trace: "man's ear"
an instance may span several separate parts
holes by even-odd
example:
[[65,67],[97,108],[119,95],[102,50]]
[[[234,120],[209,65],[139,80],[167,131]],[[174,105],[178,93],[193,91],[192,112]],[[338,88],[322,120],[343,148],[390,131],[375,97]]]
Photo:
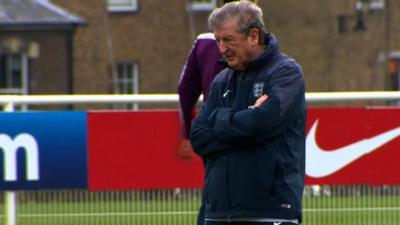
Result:
[[248,36],[250,43],[252,46],[256,46],[260,44],[260,40],[259,39],[260,35],[259,34],[259,30],[257,28],[253,28],[248,32]]

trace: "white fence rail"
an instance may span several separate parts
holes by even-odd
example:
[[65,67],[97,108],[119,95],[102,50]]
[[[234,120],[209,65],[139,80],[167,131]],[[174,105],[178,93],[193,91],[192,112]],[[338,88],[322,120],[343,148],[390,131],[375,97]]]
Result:
[[[176,103],[178,100],[178,94],[133,94],[131,95],[0,95],[0,104],[5,105],[19,105],[23,104],[36,105],[71,104],[90,103]],[[371,92],[312,92],[306,93],[306,100],[309,102],[341,102],[346,101],[369,100],[400,100],[400,91],[375,91]]]
[[[170,224],[195,224],[195,219],[201,193],[197,190],[186,191],[182,194],[171,195],[169,189],[160,192],[148,191],[134,191],[126,193],[90,193],[83,191],[70,190],[57,192],[10,192],[0,193],[0,198],[4,199],[4,204],[0,203],[0,210],[4,212],[4,216],[0,216],[0,222],[8,225],[27,224],[133,224],[148,225],[153,224],[161,225]],[[400,187],[384,187],[378,188],[359,186],[351,187],[323,187],[321,193],[317,193],[309,187],[306,189],[304,205],[305,219],[304,224],[317,224],[321,225],[340,224],[398,224],[400,217]],[[0,106],[4,105],[4,111],[13,112],[18,105],[92,104],[105,103],[176,103],[179,95],[173,94],[134,94],[131,95],[0,95]],[[400,101],[400,91],[381,91],[377,92],[332,92],[306,93],[306,102],[339,102],[379,100],[386,101]],[[178,204],[190,201],[190,207]],[[188,200],[182,200],[180,196],[185,196]],[[353,197],[358,199],[353,203]],[[109,195],[113,197],[103,198]],[[22,207],[18,213],[18,207]],[[116,201],[115,196],[119,196]],[[108,201],[110,205],[105,205]]]

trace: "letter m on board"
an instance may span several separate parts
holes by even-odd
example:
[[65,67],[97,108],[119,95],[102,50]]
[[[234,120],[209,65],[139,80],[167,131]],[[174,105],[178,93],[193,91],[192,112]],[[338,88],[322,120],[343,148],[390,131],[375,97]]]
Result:
[[39,165],[38,146],[37,142],[33,136],[29,134],[25,133],[21,133],[13,139],[6,134],[0,134],[0,148],[3,154],[3,161],[4,181],[16,181],[18,176],[17,175],[17,150],[21,148],[24,149],[26,157],[26,180],[39,180]]

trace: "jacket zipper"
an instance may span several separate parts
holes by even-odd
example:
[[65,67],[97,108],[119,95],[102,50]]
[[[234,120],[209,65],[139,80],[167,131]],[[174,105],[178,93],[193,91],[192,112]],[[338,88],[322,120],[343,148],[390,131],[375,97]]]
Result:
[[230,221],[231,217],[231,204],[230,193],[229,176],[229,162],[230,154],[227,155],[226,166],[227,171],[226,173],[226,177],[227,195],[228,211],[228,222]]
[[[240,94],[241,93],[243,92],[244,85],[243,81],[244,75],[240,76],[240,78],[238,75],[232,77],[237,80],[233,81],[232,90],[233,88],[232,95],[230,101],[230,107],[236,108],[240,107],[240,105],[242,101]],[[232,208],[231,204],[230,181],[230,173],[229,175],[230,167],[230,155],[228,152],[226,163],[226,183],[227,191],[228,215],[228,219],[227,217],[228,222],[230,222],[232,217],[231,212],[231,208]]]
[[[229,176],[230,167],[229,164],[230,160],[230,155],[228,152],[226,160],[226,175],[225,180],[226,178],[227,202],[228,207],[227,210],[227,219],[229,223],[231,219],[231,197],[229,181],[230,181]],[[237,76],[236,74],[232,74],[229,85],[230,89],[232,90],[230,94],[231,94],[229,99],[228,106],[234,108],[237,100],[237,95],[238,91],[237,84]]]

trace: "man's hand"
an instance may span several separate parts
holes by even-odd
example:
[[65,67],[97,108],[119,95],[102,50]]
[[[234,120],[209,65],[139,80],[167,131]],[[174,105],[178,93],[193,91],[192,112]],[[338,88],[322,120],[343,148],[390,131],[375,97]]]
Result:
[[268,97],[265,93],[264,95],[260,96],[256,101],[254,106],[257,107],[261,106],[263,103],[267,101]]
[[180,158],[188,160],[193,159],[194,155],[194,154],[191,143],[189,139],[182,139],[178,150],[177,153]]

